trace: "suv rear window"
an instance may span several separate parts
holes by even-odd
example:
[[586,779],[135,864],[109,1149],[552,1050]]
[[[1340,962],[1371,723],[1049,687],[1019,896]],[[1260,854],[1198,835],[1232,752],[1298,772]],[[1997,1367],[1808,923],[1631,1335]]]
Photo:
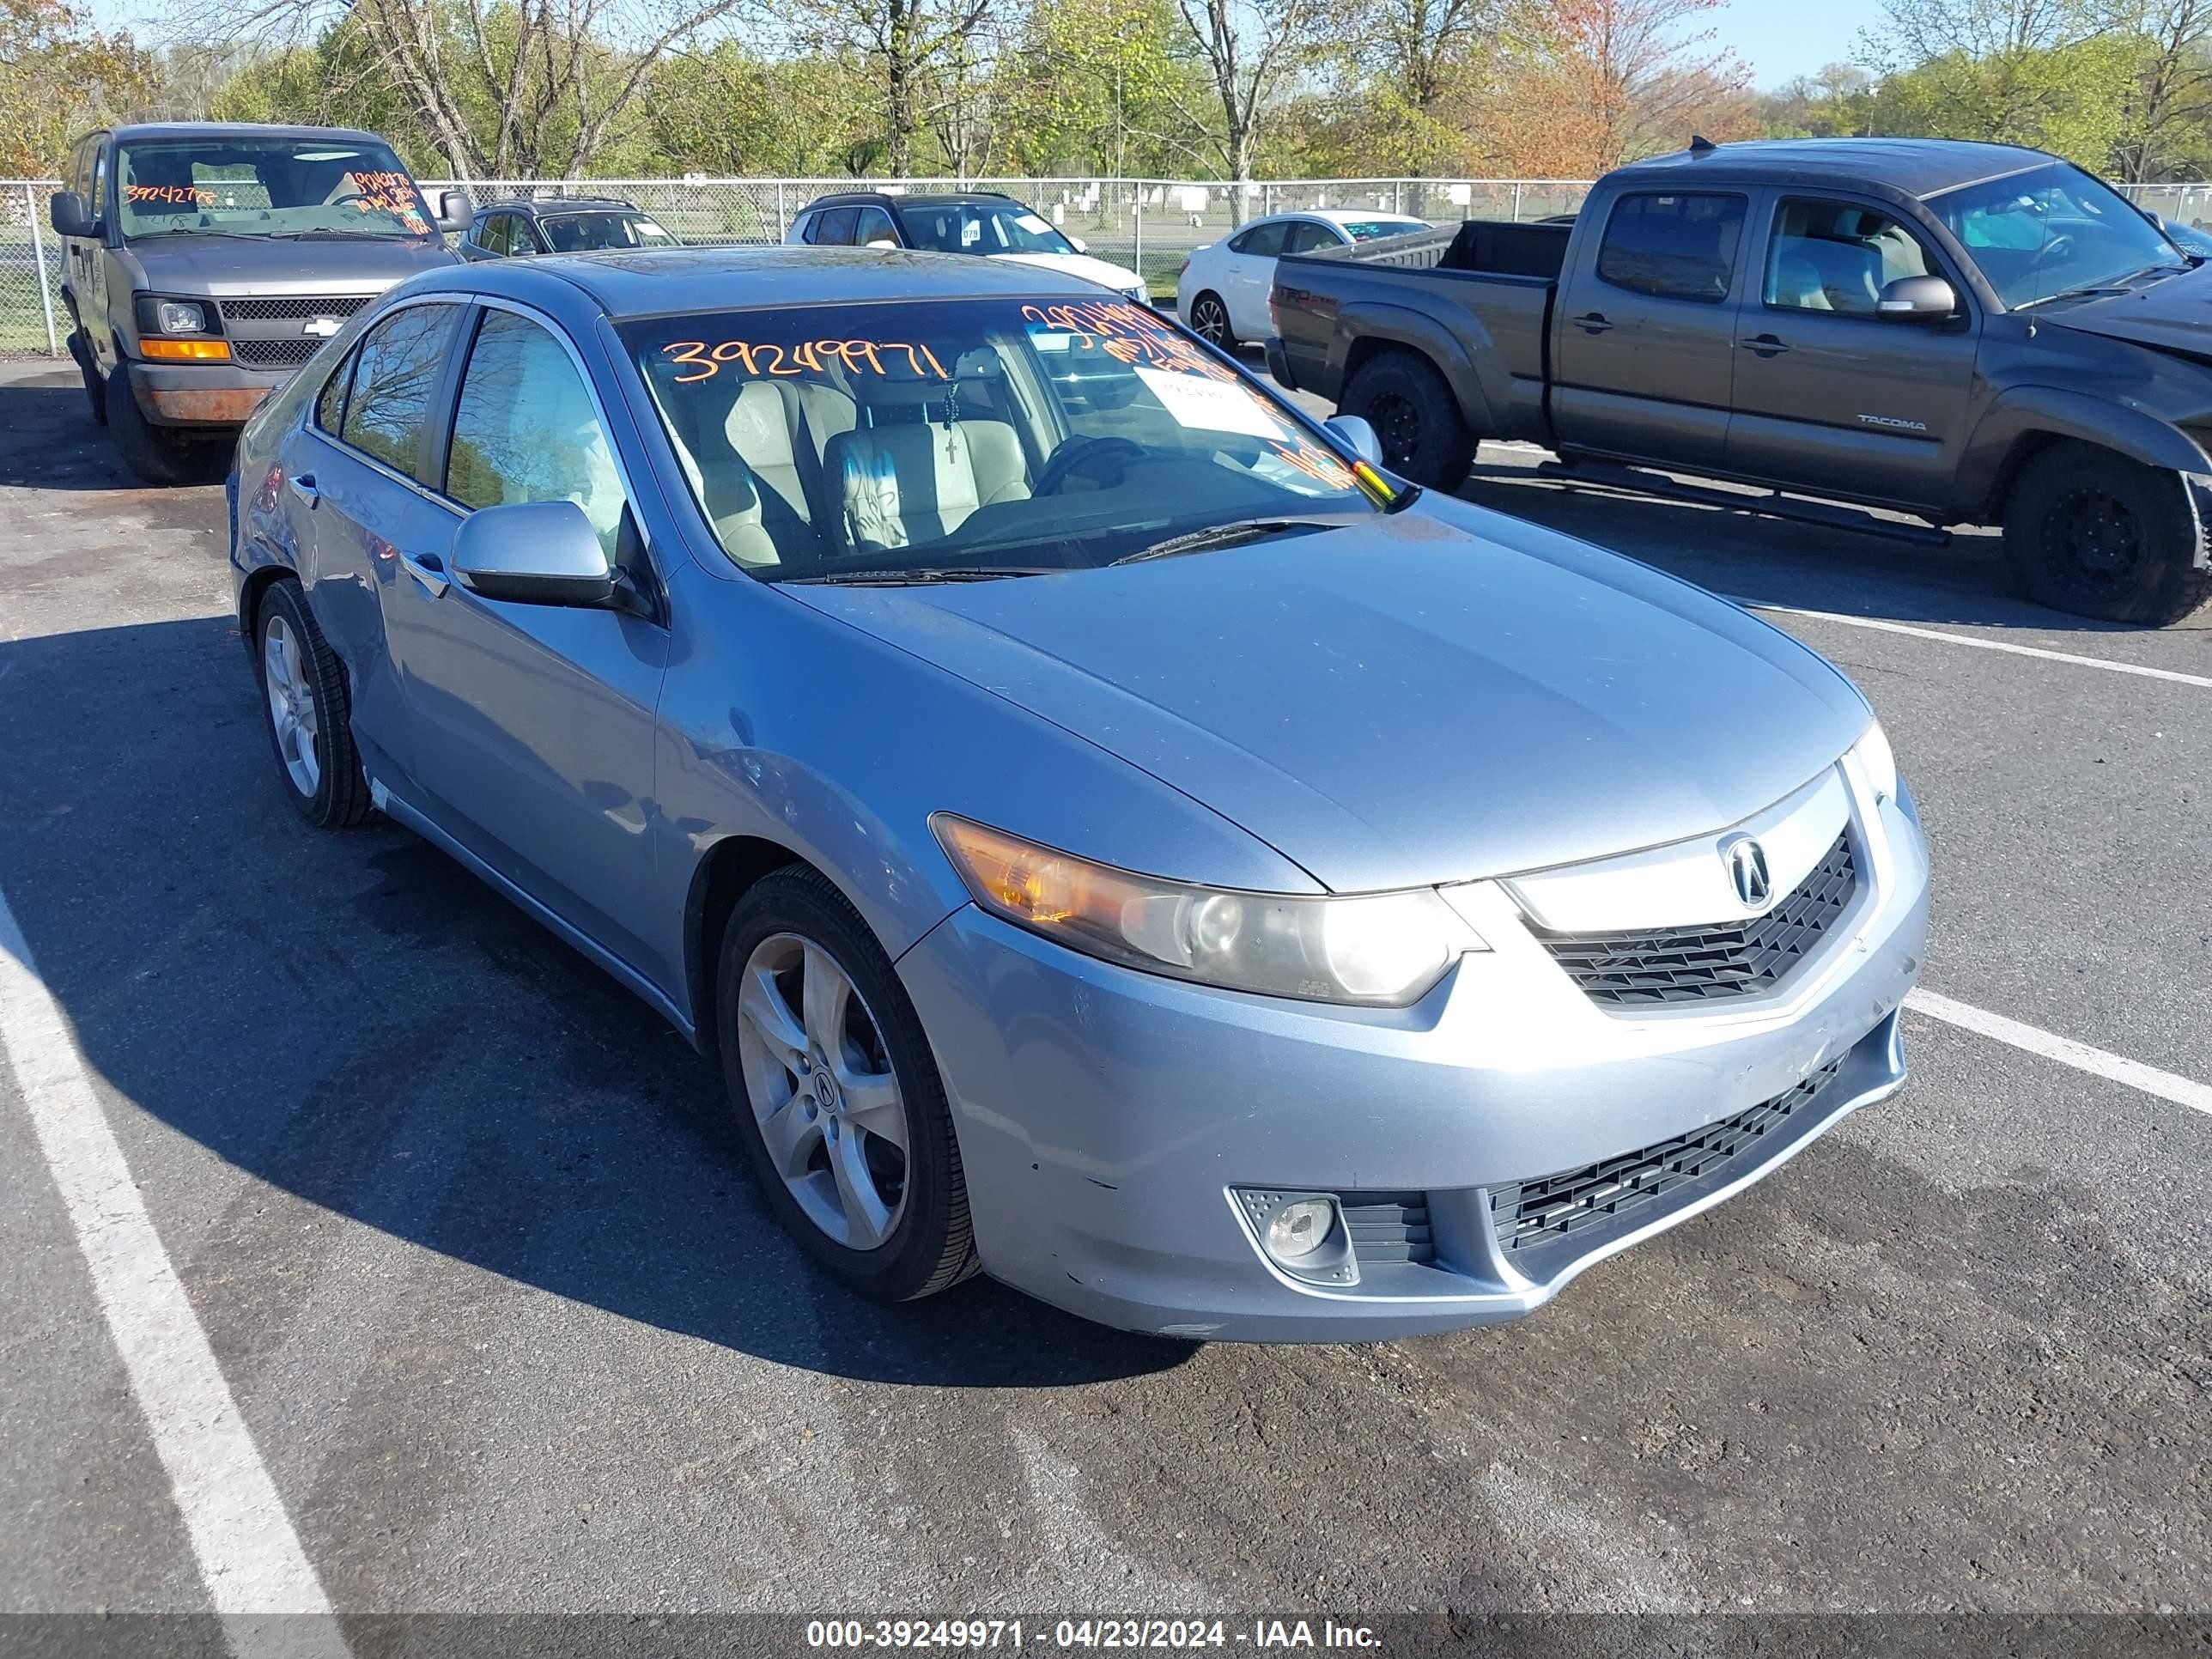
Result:
[[1597,276],[1615,286],[1652,295],[1711,303],[1725,300],[1729,290],[1746,213],[1747,199],[1741,195],[1656,192],[1624,195],[1613,207],[1597,255]]

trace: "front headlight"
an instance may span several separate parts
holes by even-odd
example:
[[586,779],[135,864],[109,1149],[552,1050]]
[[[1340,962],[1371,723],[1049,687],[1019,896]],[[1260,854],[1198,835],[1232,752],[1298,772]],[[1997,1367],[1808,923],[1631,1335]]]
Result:
[[1324,1002],[1381,1006],[1409,1006],[1432,988],[1462,951],[1487,948],[1431,890],[1346,897],[1308,897],[1211,889],[1134,874],[1062,853],[940,812],[931,820],[939,840],[979,905],[991,913],[1077,951],[1126,966],[1230,989]]
[[163,300],[155,306],[156,327],[163,334],[185,334],[205,332],[207,329],[206,313],[200,305],[191,302]]
[[1127,291],[1124,297],[1135,305],[1149,307],[1151,301],[1148,289],[1141,285]]
[[1877,799],[1893,800],[1898,793],[1898,769],[1894,754],[1878,719],[1871,723],[1852,750]]

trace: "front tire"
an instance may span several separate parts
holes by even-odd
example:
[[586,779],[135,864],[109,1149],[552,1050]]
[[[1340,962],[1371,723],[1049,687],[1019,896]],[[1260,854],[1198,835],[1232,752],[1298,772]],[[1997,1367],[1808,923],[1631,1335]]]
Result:
[[2201,530],[2179,476],[2086,444],[2070,443],[2033,457],[2008,495],[2003,516],[2003,546],[2013,584],[2022,595],[2055,609],[2103,621],[2161,626],[2185,619],[2212,597],[2212,572],[2194,565]]
[[126,363],[120,363],[106,379],[103,398],[107,420],[121,456],[131,471],[148,483],[167,486],[204,482],[210,464],[210,442],[186,438],[149,422],[138,404]]
[[722,939],[715,1003],[719,1047],[738,1133],[764,1198],[787,1231],[813,1261],[849,1288],[893,1303],[932,1295],[972,1274],[977,1265],[963,1171],[944,1089],[926,1036],[889,958],[856,912],[819,872],[796,866],[763,877],[735,907]]
[[1238,350],[1241,343],[1234,331],[1224,301],[1216,294],[1209,290],[1196,295],[1191,304],[1189,321],[1192,330],[1218,349],[1234,356]]
[[1451,492],[1465,480],[1479,441],[1461,416],[1455,395],[1443,378],[1425,358],[1409,349],[1395,347],[1376,355],[1358,368],[1344,390],[1338,412],[1366,419],[1378,434],[1387,469],[1425,486]]
[[264,697],[264,721],[286,793],[303,817],[318,828],[337,830],[363,823],[371,814],[370,793],[349,727],[349,695],[343,667],[324,639],[295,581],[281,579],[265,592],[256,617],[257,665]]
[[90,416],[96,425],[106,427],[109,422],[106,401],[106,386],[98,369],[89,341],[81,325],[70,335],[69,345],[70,355],[79,367],[87,396]]

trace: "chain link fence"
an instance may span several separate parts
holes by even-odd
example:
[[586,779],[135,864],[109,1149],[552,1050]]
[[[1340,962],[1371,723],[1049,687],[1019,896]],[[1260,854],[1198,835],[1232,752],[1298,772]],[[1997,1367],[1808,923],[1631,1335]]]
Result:
[[[1171,295],[1183,261],[1194,249],[1218,240],[1247,220],[1274,212],[1327,208],[1451,222],[1466,218],[1537,220],[1575,212],[1590,188],[1590,180],[1361,179],[1248,182],[1052,178],[862,179],[710,178],[693,175],[680,179],[599,179],[421,180],[424,191],[461,190],[477,207],[520,197],[554,194],[617,198],[646,210],[682,241],[708,246],[781,242],[793,216],[820,194],[866,188],[899,192],[953,189],[999,190],[1031,206],[1098,257],[1137,270],[1157,296]],[[59,186],[54,180],[0,180],[0,353],[63,353],[70,324],[58,289],[63,255],[47,220],[47,198]],[[2137,205],[2181,224],[2212,220],[2212,182],[2122,186]]]

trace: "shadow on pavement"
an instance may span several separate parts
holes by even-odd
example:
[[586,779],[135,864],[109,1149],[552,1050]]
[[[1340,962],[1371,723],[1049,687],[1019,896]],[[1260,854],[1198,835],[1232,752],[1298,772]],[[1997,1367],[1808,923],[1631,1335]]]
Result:
[[93,422],[78,370],[66,361],[57,366],[15,367],[7,379],[0,379],[0,486],[74,490],[141,489],[145,488],[124,465],[103,428]]
[[[608,1312],[804,1369],[876,1381],[1014,1389],[1096,1382],[1177,1366],[1192,1346],[1121,1334],[1064,1316],[981,1279],[928,1301],[888,1310],[854,1297],[809,1267],[758,1200],[729,1132],[720,1079],[659,1017],[447,858],[392,825],[333,836],[307,829],[281,796],[235,626],[205,617],[0,642],[0,868],[30,950],[93,1067],[121,1097],[264,1182],[396,1237]],[[243,1203],[212,1227],[187,1270],[267,1280],[271,1295],[299,1295],[282,1277],[288,1223]],[[129,765],[87,767],[87,754],[131,757]]]

